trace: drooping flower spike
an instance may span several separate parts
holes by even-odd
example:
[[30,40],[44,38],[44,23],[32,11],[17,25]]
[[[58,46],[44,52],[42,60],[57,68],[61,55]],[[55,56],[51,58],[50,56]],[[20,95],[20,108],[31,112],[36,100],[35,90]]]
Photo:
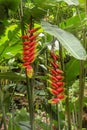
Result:
[[23,61],[24,61],[23,65],[26,69],[27,75],[29,78],[32,78],[33,74],[33,69],[31,63],[34,62],[34,61],[36,57],[38,52],[37,51],[37,44],[38,46],[37,41],[38,43],[37,37],[39,34],[40,33],[33,34],[41,28],[39,26],[38,28],[34,28],[29,30],[29,28],[27,34],[23,36],[22,35],[22,39],[24,39],[23,46]]
[[53,96],[52,95],[52,99],[48,100],[49,103],[55,104],[59,102],[60,100],[64,99],[64,85],[63,78],[64,80],[63,72],[60,68],[58,63],[58,59],[59,57],[53,52],[50,53],[51,59],[49,62],[50,62],[50,66],[48,67],[49,69],[49,74],[47,74],[49,79],[48,80],[50,87],[48,87],[48,89]]

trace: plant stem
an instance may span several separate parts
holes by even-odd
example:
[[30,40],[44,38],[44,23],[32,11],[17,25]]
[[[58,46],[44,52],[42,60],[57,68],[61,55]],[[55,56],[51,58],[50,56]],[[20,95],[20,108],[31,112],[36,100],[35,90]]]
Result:
[[[65,101],[66,105],[66,112],[68,125],[68,130],[71,130],[71,119],[70,112],[69,99],[69,87],[67,87],[66,92],[65,92],[67,96]],[[66,88],[66,87],[65,86],[65,88]]]
[[80,74],[79,87],[79,114],[78,112],[79,117],[79,121],[78,126],[79,124],[78,129],[78,130],[82,130],[82,116],[83,106],[83,102],[84,88],[85,81],[84,78],[84,61],[80,61]]
[[[84,65],[84,61],[80,61],[80,72],[79,85],[79,109],[78,116],[79,114],[78,119],[78,130],[82,130],[82,119],[83,105],[83,101],[84,93],[85,79],[85,72]],[[83,45],[85,49],[87,49],[86,46],[86,31],[84,27],[82,36],[83,38]],[[87,19],[87,0],[85,0],[85,16]]]
[[50,105],[49,109],[50,113],[50,130],[52,130],[52,122],[53,124],[52,115],[52,107],[50,103],[49,107]]
[[[49,110],[48,110],[50,113],[49,117],[50,119],[50,130],[52,130],[52,125],[53,121],[52,116],[52,106],[53,105],[49,104]],[[45,63],[47,67],[48,65],[48,50],[46,50],[46,63]],[[50,83],[46,82],[46,88],[50,85],[48,84]],[[46,98],[48,97],[46,96],[45,96]],[[49,96],[50,98],[50,93]],[[45,40],[46,42],[46,39]]]
[[85,0],[85,9],[86,19],[87,17],[87,0]]
[[56,105],[57,117],[57,129],[60,130],[61,130],[60,125],[60,121],[59,112],[59,108],[57,103]]
[[[20,17],[21,28],[21,32],[23,36],[24,34],[24,26],[23,13],[23,9],[22,0],[20,0],[20,15],[19,13]],[[23,40],[23,39],[22,38],[22,40]]]
[[27,90],[28,100],[29,108],[30,120],[31,130],[34,130],[34,114],[33,101],[33,86],[32,88],[33,84],[32,82],[33,80],[28,78],[26,74],[27,86]]
[[[33,105],[34,101],[34,77],[31,78],[33,79],[28,79],[29,81],[29,85],[28,83],[29,90],[26,92],[29,92],[28,95],[30,98],[29,100],[30,108],[30,118],[31,126],[31,130],[34,130],[34,103]],[[31,29],[33,25],[33,20],[32,22],[33,19],[31,15],[30,22],[30,29]],[[35,68],[34,64],[33,63],[33,68]],[[30,95],[31,96],[29,96],[29,95]]]
[[3,119],[4,126],[4,130],[7,130],[6,123],[6,117],[5,110],[5,106],[3,102],[3,95],[4,97],[3,92],[0,88],[1,93],[0,91],[1,103],[1,107]]
[[[65,85],[66,91],[65,91],[65,94],[67,95],[65,102],[66,103],[66,115],[67,115],[67,122],[68,122],[68,130],[71,130],[71,116],[70,116],[70,106],[69,106],[69,88],[67,83],[67,86]],[[60,63],[61,63],[61,69],[64,71],[64,59],[63,59],[62,45],[59,43],[59,55],[60,55]],[[64,75],[64,77],[67,77]],[[65,82],[67,82],[65,81]],[[66,79],[65,79],[66,80]]]

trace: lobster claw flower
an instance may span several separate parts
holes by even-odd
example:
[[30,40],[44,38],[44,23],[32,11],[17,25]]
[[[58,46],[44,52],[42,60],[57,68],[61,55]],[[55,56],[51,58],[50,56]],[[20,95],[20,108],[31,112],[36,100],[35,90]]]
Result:
[[33,46],[29,48],[29,51],[34,51],[36,48],[36,46]]
[[64,91],[64,88],[62,87],[60,88],[58,88],[57,91],[58,92],[60,93]]
[[28,60],[29,63],[31,63],[35,60],[35,56],[33,54]]
[[27,75],[29,78],[32,78],[33,74],[33,69],[31,65],[28,65],[26,69]]
[[50,61],[51,64],[55,69],[59,67],[57,63]]
[[34,28],[30,30],[28,30],[29,33],[33,33],[39,30],[41,27],[36,27],[38,28]]
[[23,63],[23,66],[26,67],[29,65],[29,61],[28,63],[27,61]]
[[25,46],[23,49],[24,51],[29,50],[30,47],[29,46]]
[[59,80],[63,80],[65,78],[63,76],[59,75],[55,77]]
[[29,55],[29,51],[24,51],[23,54],[25,55]]
[[59,66],[57,61],[58,59],[58,57],[52,50],[51,55],[51,60],[49,60],[50,66],[48,67],[49,69],[50,74],[48,74],[49,78],[49,80],[48,80],[51,86],[52,87],[48,88],[52,95],[53,94],[55,97],[49,100],[48,102],[51,103],[55,104],[58,103],[61,99],[65,99],[63,98],[65,97],[63,93],[64,92],[64,88],[63,85],[64,87],[64,82],[62,81],[64,77],[62,76],[63,72],[60,68],[59,70]]
[[32,46],[36,46],[37,41],[33,41],[31,42],[30,42],[29,46],[32,47]]
[[57,82],[58,87],[64,86],[64,82]]
[[[30,78],[32,78],[33,74],[33,69],[31,65],[32,61],[33,63],[38,53],[37,46],[38,44],[37,43],[38,39],[37,41],[36,39],[39,34],[40,33],[36,34],[32,34],[34,33],[40,29],[40,27],[36,28],[35,28],[28,30],[29,31],[25,34],[27,35],[22,36],[22,39],[26,40],[24,41],[23,42],[23,61],[24,61],[23,65],[26,69],[27,76]],[[31,28],[30,26],[29,28]]]
[[65,97],[65,95],[63,94],[61,94],[56,97],[59,99],[64,99]]
[[36,37],[40,34],[36,34],[30,37],[29,38],[30,41],[32,41],[36,39]]
[[49,90],[51,94],[56,95],[58,95],[58,91],[56,91],[56,90],[49,87],[48,86],[48,90]]
[[58,88],[58,85],[54,82],[53,82],[50,80],[47,81],[51,84],[52,88]]
[[56,69],[56,72],[59,74],[63,74],[63,71],[59,69]]
[[58,102],[66,97],[62,94],[63,95],[59,95],[55,98],[48,100],[48,103],[55,104],[60,103]]
[[28,41],[23,42],[24,45],[29,45],[31,43]]
[[28,61],[29,59],[29,57],[28,56],[24,56],[23,59],[24,61]]
[[51,52],[51,56],[53,59],[53,60],[57,61],[58,60],[58,56],[53,52]]
[[22,39],[29,39],[29,36],[28,35],[24,35],[23,37],[22,35]]
[[51,71],[52,75],[57,75],[57,74],[56,70],[52,69]]
[[48,103],[52,104],[56,104],[61,100],[58,98],[54,98],[49,100],[48,99]]
[[50,78],[51,81],[58,82],[58,78],[57,80],[56,76],[49,74],[47,74]]

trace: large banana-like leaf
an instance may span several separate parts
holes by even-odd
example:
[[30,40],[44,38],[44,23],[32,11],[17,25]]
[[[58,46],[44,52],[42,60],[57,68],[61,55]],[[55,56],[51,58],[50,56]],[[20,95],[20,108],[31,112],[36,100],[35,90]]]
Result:
[[47,22],[43,22],[42,20],[42,26],[46,32],[50,34],[51,35],[52,35],[58,39],[58,40],[62,45],[71,55],[77,59],[81,60],[85,60],[86,58],[86,52],[79,40],[72,34],[63,30],[59,28],[55,25],[53,25]]

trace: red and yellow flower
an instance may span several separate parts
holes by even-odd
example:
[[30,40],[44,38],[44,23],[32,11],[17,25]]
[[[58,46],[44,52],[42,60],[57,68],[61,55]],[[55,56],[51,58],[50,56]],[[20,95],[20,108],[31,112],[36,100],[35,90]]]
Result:
[[27,75],[30,79],[33,75],[33,69],[31,63],[34,62],[34,61],[36,57],[38,52],[37,51],[37,44],[38,46],[37,42],[38,40],[37,39],[37,35],[38,37],[39,33],[34,33],[40,29],[40,27],[36,28],[35,28],[28,30],[28,31],[26,35],[22,36],[22,39],[24,39],[23,46],[23,62],[24,60],[23,65],[26,69]]
[[63,71],[59,68],[58,60],[58,56],[53,52],[51,52],[50,56],[51,54],[51,57],[49,71],[50,74],[48,74],[49,80],[48,81],[50,85],[50,87],[48,87],[48,89],[53,96],[52,95],[52,99],[51,99],[47,102],[54,104],[58,103],[60,100],[64,99],[64,84],[63,79],[64,79],[63,75]]

